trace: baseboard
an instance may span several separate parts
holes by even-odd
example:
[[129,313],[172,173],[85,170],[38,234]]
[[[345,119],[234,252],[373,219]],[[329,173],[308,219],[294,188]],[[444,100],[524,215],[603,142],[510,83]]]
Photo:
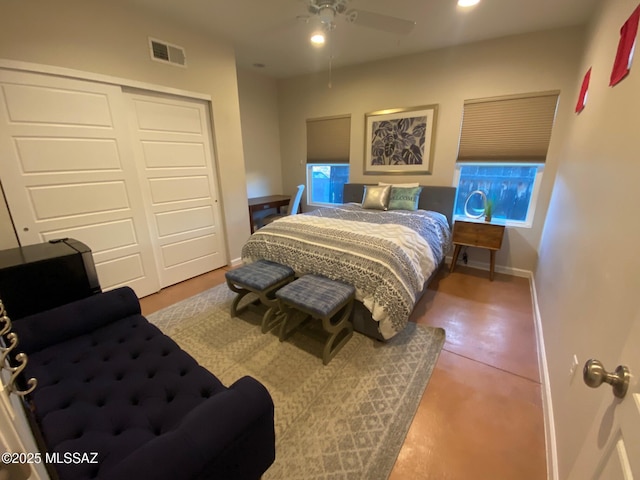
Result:
[[235,258],[237,259],[232,259],[230,263],[230,266],[235,267],[240,265],[243,263],[241,258]]
[[540,312],[538,304],[537,292],[533,273],[529,271],[529,276],[532,300],[534,320],[535,325],[538,350],[538,359],[542,398],[546,446],[547,476],[548,480],[559,480],[556,436],[549,374]]
[[[499,265],[495,265],[495,272],[531,279],[532,277],[532,272],[528,270],[512,267],[503,266]],[[464,265],[468,267],[473,268],[489,271],[490,269],[490,264],[486,262],[469,261],[467,264],[462,263],[461,264],[459,260],[458,265]],[[452,259],[451,255],[445,258],[445,263],[450,266]]]

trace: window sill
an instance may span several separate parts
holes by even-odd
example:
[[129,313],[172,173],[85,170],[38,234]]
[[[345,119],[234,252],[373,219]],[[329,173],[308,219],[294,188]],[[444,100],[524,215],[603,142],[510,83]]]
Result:
[[[498,217],[492,219],[492,221],[486,223],[493,223],[503,225],[507,227],[520,228],[532,228],[532,222],[522,221],[506,220],[502,218],[496,218]],[[456,221],[463,221],[472,222],[485,223],[484,217],[478,218],[474,218],[463,215],[454,215],[453,220]]]
[[329,207],[334,207],[339,206],[344,204],[341,203],[307,203],[307,206],[310,207],[316,208]]

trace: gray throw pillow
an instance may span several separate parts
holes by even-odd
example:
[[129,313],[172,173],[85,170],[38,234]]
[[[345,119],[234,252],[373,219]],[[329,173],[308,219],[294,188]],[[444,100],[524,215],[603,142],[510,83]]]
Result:
[[368,209],[387,210],[391,189],[391,185],[385,186],[365,186],[362,204],[362,208]]

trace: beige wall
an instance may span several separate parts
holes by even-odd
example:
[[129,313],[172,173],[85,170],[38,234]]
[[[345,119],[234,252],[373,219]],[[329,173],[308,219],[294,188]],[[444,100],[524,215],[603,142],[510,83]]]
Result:
[[588,389],[578,375],[571,383],[568,374],[573,354],[577,355],[581,366],[588,358],[599,358],[609,370],[613,370],[634,318],[640,310],[640,256],[637,251],[640,240],[640,226],[638,219],[640,164],[640,137],[638,130],[640,119],[640,66],[636,61],[628,77],[615,87],[607,86],[616,52],[620,28],[637,5],[637,0],[605,0],[588,36],[579,72],[574,81],[570,97],[576,99],[583,74],[592,66],[592,72],[587,105],[580,115],[570,115],[566,138],[560,150],[561,157],[540,249],[540,261],[535,278],[548,362],[558,447],[560,478],[567,478],[600,402],[607,399],[613,400],[610,388]]
[[239,94],[247,188],[249,197],[263,196],[283,193],[282,184],[282,171],[280,155],[280,135],[278,119],[277,88],[277,82],[273,79],[246,69],[238,69],[238,88]]
[[[95,0],[30,0],[26,2],[2,2],[0,9],[0,58],[51,65],[134,80],[209,95],[212,100],[215,145],[230,261],[240,257],[240,250],[249,235],[246,187],[234,50],[229,44],[180,26],[170,19],[165,20],[135,9],[130,3],[126,7],[117,1],[104,2]],[[149,35],[186,48],[188,68],[180,68],[152,61],[149,55],[148,39]]]
[[[559,109],[533,228],[509,228],[503,248],[497,255],[497,265],[533,271],[537,261],[537,249],[547,208],[564,130],[574,102],[573,91],[578,64],[582,51],[583,29],[573,28],[512,37],[423,53],[333,71],[332,88],[328,88],[327,73],[279,81],[280,132],[288,132],[281,139],[284,188],[290,190],[305,180],[305,118],[351,114],[351,182],[371,182],[396,180],[415,181],[430,185],[452,185],[464,99],[468,99],[536,91],[561,90]],[[382,109],[418,106],[438,103],[439,109],[435,142],[434,175],[426,176],[364,176],[363,170],[365,113]],[[470,251],[470,260],[488,261],[486,251]]]

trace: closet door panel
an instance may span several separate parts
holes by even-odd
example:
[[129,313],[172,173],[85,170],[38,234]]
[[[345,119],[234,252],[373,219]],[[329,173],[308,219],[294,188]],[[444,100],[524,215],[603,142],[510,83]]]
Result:
[[118,146],[114,139],[104,139],[94,138],[90,139],[76,138],[45,138],[19,137],[14,139],[17,152],[23,172],[27,174],[48,173],[57,172],[61,173],[81,169],[89,171],[102,170],[116,170],[120,169]]
[[131,135],[134,140],[134,149],[145,202],[161,285],[167,286],[226,265],[226,252],[221,224],[221,214],[219,205],[215,163],[211,141],[212,136],[207,103],[200,101],[136,91],[126,93],[130,116]]
[[0,70],[0,174],[8,205],[21,245],[29,245],[63,237],[75,238],[91,247],[102,289],[106,290],[125,285],[131,286],[140,297],[160,290],[159,281],[135,165],[123,95],[120,87],[92,82],[39,74]]

